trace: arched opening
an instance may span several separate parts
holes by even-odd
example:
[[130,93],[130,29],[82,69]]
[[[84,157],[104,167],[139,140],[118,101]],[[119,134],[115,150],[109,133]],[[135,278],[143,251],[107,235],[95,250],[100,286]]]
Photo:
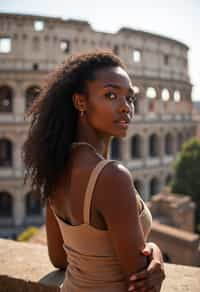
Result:
[[0,113],[11,113],[13,110],[13,93],[12,89],[8,86],[1,86],[0,89]]
[[139,87],[135,86],[133,88],[135,97],[136,97],[134,104],[134,112],[135,114],[139,114],[140,113],[139,104],[140,95],[140,91]]
[[139,135],[138,134],[134,135],[131,139],[131,156],[133,159],[140,158],[141,156],[141,139]]
[[146,91],[146,97],[150,98],[151,99],[157,98],[155,97],[157,96],[156,89],[152,87],[148,87]]
[[112,140],[111,145],[111,158],[114,159],[120,159],[120,145],[119,138],[118,140],[115,136]]
[[0,218],[11,218],[13,215],[13,201],[12,197],[8,192],[4,191],[0,191]]
[[159,154],[159,147],[158,136],[156,134],[152,134],[149,138],[149,156],[152,157],[157,157]]
[[26,110],[28,110],[28,109],[32,104],[34,100],[40,92],[40,90],[39,86],[29,86],[31,87],[27,88],[25,95],[26,101]]
[[60,41],[60,48],[63,53],[69,53],[71,48],[71,41],[68,39],[64,39]]
[[134,63],[140,63],[142,58],[142,54],[141,50],[137,49],[134,49],[132,54]]
[[40,49],[40,38],[38,36],[34,36],[32,41],[33,45],[33,51],[39,51]]
[[33,71],[38,71],[39,67],[39,64],[37,63],[33,63],[32,67]]
[[177,138],[177,151],[180,151],[183,143],[184,142],[184,138],[182,133],[178,133]]
[[12,166],[12,144],[9,140],[5,139],[0,139],[0,168],[1,166],[4,167],[8,167]]
[[155,105],[157,94],[156,89],[152,87],[148,87],[146,91],[146,96],[148,99],[148,111],[151,112],[155,112],[156,108],[155,109],[156,103]]
[[173,98],[176,103],[180,102],[181,98],[181,95],[179,90],[175,90],[177,91],[174,91]]
[[134,181],[135,190],[136,189],[140,196],[144,199],[144,193],[143,195],[144,189],[144,187],[141,181],[142,180],[136,179]]
[[113,50],[113,52],[117,55],[119,55],[119,46],[118,45],[114,45]]
[[152,196],[159,193],[160,189],[159,191],[159,182],[157,178],[155,177],[153,177],[150,182],[150,196]]
[[165,184],[166,186],[170,186],[171,182],[172,182],[172,178],[173,178],[171,174],[168,174],[165,180]]
[[26,215],[29,216],[41,216],[42,214],[42,206],[40,198],[33,192],[29,192],[26,196]]
[[171,134],[169,133],[168,132],[165,136],[165,154],[170,155],[174,154],[173,153],[173,138]]
[[164,102],[167,102],[170,98],[170,94],[168,89],[164,88],[161,93],[161,97]]

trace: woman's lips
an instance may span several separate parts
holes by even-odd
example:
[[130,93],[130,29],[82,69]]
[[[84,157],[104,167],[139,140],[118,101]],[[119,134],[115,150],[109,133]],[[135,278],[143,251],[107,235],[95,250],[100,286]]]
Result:
[[116,122],[121,128],[126,129],[127,129],[129,125],[130,124],[126,121],[121,120],[123,121],[118,121]]

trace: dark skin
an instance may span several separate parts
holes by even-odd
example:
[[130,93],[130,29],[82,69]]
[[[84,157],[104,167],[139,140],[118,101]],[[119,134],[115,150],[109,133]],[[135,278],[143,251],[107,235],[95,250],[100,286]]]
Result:
[[[139,217],[142,207],[140,202],[135,195],[132,177],[128,170],[118,162],[108,164],[102,172],[99,178],[94,191],[91,209],[91,217],[90,224],[97,229],[108,230],[115,250],[120,262],[128,288],[134,291],[160,291],[160,287],[164,276],[161,250],[154,244],[145,243],[142,228]],[[99,70],[95,73],[96,79],[87,83],[87,94],[74,94],[73,99],[74,105],[79,112],[85,112],[79,117],[76,141],[84,141],[94,146],[98,153],[107,158],[110,143],[113,136],[121,138],[126,136],[128,130],[128,126],[134,111],[132,83],[127,73],[121,67],[112,67]],[[83,206],[85,190],[92,170],[101,159],[96,153],[86,146],[80,146],[73,149],[68,163],[64,172],[58,183],[56,192],[51,195],[51,202],[55,212],[59,217],[73,225],[79,225],[83,224]],[[67,260],[62,246],[63,242],[61,234],[53,213],[47,203],[47,218],[46,222],[48,247],[50,259],[54,265],[59,268],[65,269],[67,265]],[[134,225],[134,235],[132,231]],[[148,265],[148,256],[150,264]]]

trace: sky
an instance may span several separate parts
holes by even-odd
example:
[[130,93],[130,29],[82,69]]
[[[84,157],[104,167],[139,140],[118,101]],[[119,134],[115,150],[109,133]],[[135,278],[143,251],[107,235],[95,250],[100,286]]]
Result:
[[61,17],[65,19],[72,18],[88,21],[95,30],[115,33],[119,28],[124,26],[136,29],[163,35],[175,39],[184,43],[189,46],[189,71],[191,78],[191,82],[193,86],[192,96],[193,100],[200,100],[200,0],[112,0],[37,0],[0,0],[0,12],[24,13],[48,16]]

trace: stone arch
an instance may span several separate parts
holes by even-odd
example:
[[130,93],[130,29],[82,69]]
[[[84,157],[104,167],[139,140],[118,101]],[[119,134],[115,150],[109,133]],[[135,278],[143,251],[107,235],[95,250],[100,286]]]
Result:
[[25,201],[26,209],[25,207],[26,212],[26,216],[41,216],[42,214],[42,206],[40,198],[32,191],[31,191],[27,193],[25,197]]
[[0,88],[0,113],[12,113],[13,111],[13,90],[10,86],[6,85],[1,85]]
[[167,88],[163,88],[161,92],[161,97],[162,101],[167,102],[170,100],[170,92]]
[[111,145],[111,158],[114,159],[120,159],[120,142],[118,138],[114,137],[112,140]]
[[4,138],[0,138],[0,167],[11,167],[13,164],[13,146],[12,142],[8,139]]
[[160,187],[159,183],[159,179],[157,177],[153,177],[150,181],[149,184],[149,188],[150,196],[152,196],[159,193],[160,189],[158,188]]
[[6,191],[0,191],[0,218],[4,217],[5,219],[5,217],[10,218],[13,216],[13,199],[10,193]]
[[165,180],[165,185],[168,186],[169,186],[172,181],[173,176],[171,176],[173,175],[169,173],[166,177]]
[[135,134],[137,135],[132,136],[131,141],[131,156],[133,159],[137,158],[141,158],[141,136],[139,134]]
[[148,145],[149,143],[149,156],[151,157],[155,157],[159,156],[159,139],[157,134],[154,133],[150,135],[149,138]]
[[148,112],[155,112],[156,110],[156,105],[157,91],[155,87],[149,87],[146,89],[146,93],[145,93],[148,103]]
[[165,136],[164,140],[165,150],[165,154],[170,155],[174,154],[173,153],[173,137],[171,133],[167,133]]
[[141,179],[137,178],[134,180],[134,185],[137,191],[143,198],[144,200],[144,185]]
[[32,44],[33,50],[34,51],[40,50],[40,38],[38,36],[34,36],[32,40]]
[[180,151],[183,143],[184,143],[184,136],[180,131],[177,136],[177,150]]
[[157,91],[155,87],[150,86],[146,88],[146,97],[152,99],[156,98],[157,96]]
[[119,55],[119,45],[118,44],[114,44],[113,48],[113,52],[117,55]]
[[32,85],[28,87],[25,92],[25,99],[26,109],[27,111],[29,107],[30,107],[34,100],[40,92],[40,87],[37,85]]
[[189,127],[186,131],[186,135],[185,133],[186,137],[186,140],[188,140],[192,138],[193,134],[190,128]]
[[140,100],[141,90],[140,92],[140,87],[136,86],[133,87],[133,88],[136,99],[134,103],[134,110],[135,114],[139,114],[140,112],[140,105],[139,107]]
[[179,102],[181,101],[181,94],[180,90],[175,90],[173,94],[173,98],[174,102],[178,103]]

